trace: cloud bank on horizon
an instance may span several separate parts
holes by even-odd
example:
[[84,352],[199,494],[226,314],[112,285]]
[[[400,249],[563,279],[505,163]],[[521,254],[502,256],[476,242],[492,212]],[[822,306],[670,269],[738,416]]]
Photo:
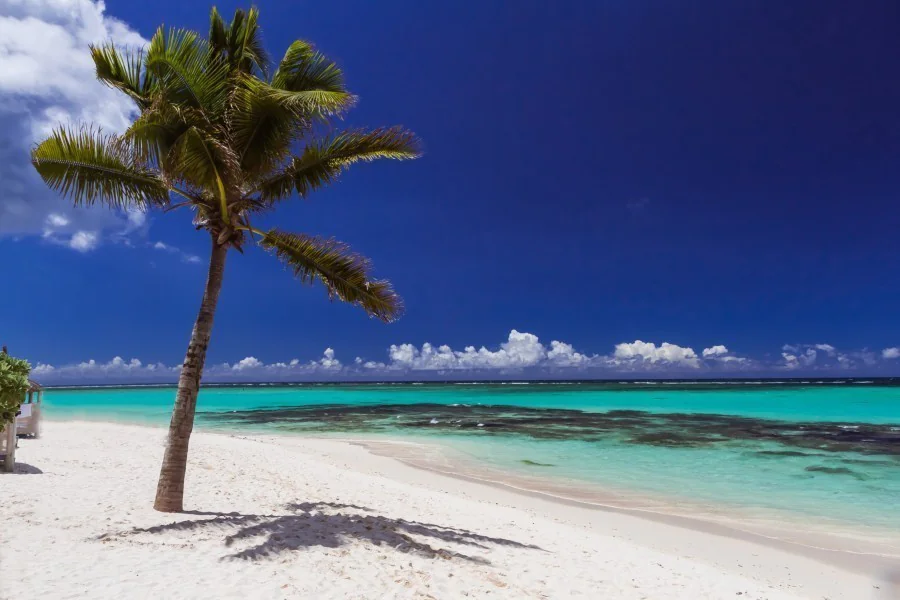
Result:
[[[705,348],[699,353],[692,348],[666,342],[659,344],[639,340],[617,344],[610,354],[589,354],[576,351],[571,344],[555,340],[546,345],[534,334],[512,330],[507,339],[495,348],[469,346],[457,351],[446,345],[436,346],[427,342],[419,346],[409,343],[391,345],[383,362],[357,357],[345,363],[338,358],[334,349],[328,347],[319,359],[304,361],[296,358],[270,363],[248,356],[235,362],[207,366],[204,377],[207,382],[298,381],[325,381],[399,379],[483,379],[500,378],[565,379],[619,377],[750,377],[765,374],[798,375],[802,373],[839,374],[860,371],[876,373],[900,358],[900,348],[886,348],[880,354],[867,350],[843,352],[828,344],[808,344],[784,345],[780,359],[771,361],[739,356],[720,344]],[[61,366],[38,363],[33,370],[33,376],[45,384],[140,383],[167,383],[177,381],[181,365],[147,364],[135,358],[128,360],[116,357],[106,363],[93,360]]]

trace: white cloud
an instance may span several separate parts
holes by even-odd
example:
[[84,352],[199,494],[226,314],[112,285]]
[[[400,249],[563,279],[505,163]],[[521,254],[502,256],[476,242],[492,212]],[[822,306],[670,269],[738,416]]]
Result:
[[744,370],[753,369],[759,366],[756,362],[748,358],[735,356],[725,345],[716,345],[703,349],[702,357],[708,366],[713,366],[718,365],[727,369],[737,369]]
[[191,264],[198,264],[202,263],[202,259],[198,256],[187,253],[172,245],[159,241],[152,244],[152,248],[174,254],[180,256],[183,262]]
[[[470,346],[458,351],[447,345],[423,344],[419,347],[409,343],[390,345],[385,362],[357,357],[348,364],[341,363],[333,347],[326,348],[317,360],[302,361],[298,358],[268,363],[254,356],[248,356],[236,362],[208,366],[204,381],[274,381],[333,380],[381,377],[392,378],[465,377],[476,376],[495,377],[509,375],[532,377],[557,376],[574,373],[600,377],[638,372],[663,376],[683,374],[687,370],[702,376],[733,372],[772,374],[780,370],[814,369],[823,372],[855,369],[863,365],[871,369],[881,368],[878,355],[867,350],[840,352],[835,348],[833,357],[827,357],[828,351],[812,345],[794,345],[793,352],[783,351],[777,363],[736,356],[723,345],[715,345],[704,349],[700,356],[691,348],[669,343],[636,342],[616,344],[611,355],[588,354],[576,351],[572,344],[554,340],[546,347],[534,334],[512,330],[505,341],[494,349]],[[145,364],[137,359],[126,360],[116,357],[105,363],[93,360],[61,367],[39,362],[32,372],[45,383],[109,383],[176,382],[180,367],[159,363]],[[900,359],[900,348],[885,348],[880,355],[884,359]]]
[[254,357],[250,356],[243,359],[237,363],[232,366],[231,365],[231,369],[237,371],[242,371],[250,369],[254,369],[260,367],[263,363]]
[[813,348],[808,348],[805,352],[798,354],[794,354],[787,352],[783,352],[782,355],[784,362],[783,366],[785,369],[792,370],[802,367],[810,367],[815,364],[817,357],[817,351]]
[[[409,343],[390,346],[389,351],[390,367],[396,369],[439,371],[441,370],[478,369],[518,369],[536,366],[547,358],[547,350],[535,335],[512,330],[509,335],[507,341],[501,344],[499,349],[495,351],[482,347],[476,350],[475,346],[466,346],[463,351],[455,351],[445,344],[435,348],[431,343],[425,342],[420,349]],[[563,356],[566,350],[560,347],[554,356],[555,360]]]
[[[507,340],[496,350],[469,346],[458,352],[446,345],[438,346],[426,342],[420,348],[408,343],[390,346],[388,363],[357,359],[356,364],[365,369],[373,370],[418,371],[494,370],[507,371],[544,368],[574,368],[612,370],[655,370],[660,372],[682,368],[698,369],[708,365],[699,358],[694,350],[669,343],[662,343],[659,347],[654,343],[638,341],[616,345],[612,356],[590,355],[579,352],[570,344],[556,340],[551,341],[549,348],[543,345],[535,335],[512,330]],[[746,368],[751,365],[747,359],[730,356],[724,345],[706,349],[705,357],[721,366]]]
[[[5,190],[0,199],[0,236],[22,236],[41,235],[48,241],[80,251],[94,247],[108,235],[118,237],[142,229],[145,217],[142,213],[125,213],[104,208],[77,208],[45,187],[31,166],[28,153],[35,142],[42,138],[59,122],[91,122],[110,132],[123,131],[136,113],[135,105],[125,96],[103,85],[95,79],[93,62],[88,49],[89,44],[110,40],[121,46],[143,46],[148,42],[124,23],[105,14],[104,2],[88,0],[0,0],[0,162],[0,176]],[[98,237],[92,245],[76,233],[91,232]]]
[[228,380],[238,376],[245,379],[266,379],[281,380],[314,377],[318,375],[331,375],[343,371],[343,365],[335,356],[335,351],[331,348],[326,348],[321,359],[303,363],[298,359],[292,359],[287,362],[266,363],[251,355],[233,364],[224,363],[207,369],[205,376],[211,380]]
[[[329,347],[323,352],[323,358],[318,361],[318,365],[325,369],[333,370],[337,370],[341,368],[341,362],[335,358],[335,353],[333,349]],[[311,364],[316,365],[316,362]]]
[[127,126],[135,109],[129,98],[96,82],[93,62],[88,51],[89,44],[111,40],[122,46],[144,46],[148,41],[123,23],[105,14],[105,3],[88,0],[0,0],[0,50],[4,67],[0,72],[0,94],[13,98],[43,101],[36,118],[30,110],[33,139],[43,136],[57,121],[73,119],[96,123],[106,130],[121,131]]
[[707,348],[702,351],[702,356],[705,358],[717,357],[727,355],[728,351],[727,347],[723,345],[717,345]]
[[32,369],[32,377],[39,379],[44,383],[58,384],[101,383],[109,383],[132,382],[136,383],[155,382],[174,382],[180,369],[180,365],[173,367],[168,367],[160,363],[144,364],[139,359],[133,358],[127,361],[117,356],[107,362],[99,362],[93,359],[79,363],[57,367],[49,364],[39,363]]
[[68,243],[68,246],[74,250],[81,252],[87,252],[96,248],[98,241],[98,233],[85,231],[78,231],[73,234]]
[[145,224],[147,219],[146,213],[137,209],[131,209],[126,212],[126,217],[128,224],[128,231],[135,230],[142,228]]
[[66,227],[69,223],[69,219],[62,215],[56,213],[52,213],[48,215],[46,220],[47,226],[53,228]]
[[590,362],[590,358],[583,354],[576,352],[571,344],[566,343],[555,340],[551,342],[551,347],[547,354],[547,361],[552,364],[558,366],[578,366],[585,365]]
[[836,369],[849,370],[863,366],[872,368],[878,364],[877,354],[867,349],[848,352],[838,350],[835,346],[825,343],[815,344],[787,344],[783,346],[782,357],[784,361],[780,366],[784,369],[793,370],[802,368],[809,369],[814,369],[819,371]]
[[658,346],[654,343],[637,340],[631,343],[620,343],[615,346],[614,358],[621,363],[649,363],[654,364],[661,363],[692,368],[700,368],[700,361],[693,349],[665,342]]
[[56,369],[51,365],[42,363],[38,363],[37,365],[32,368],[31,375],[34,376],[39,376],[43,375],[50,374]]

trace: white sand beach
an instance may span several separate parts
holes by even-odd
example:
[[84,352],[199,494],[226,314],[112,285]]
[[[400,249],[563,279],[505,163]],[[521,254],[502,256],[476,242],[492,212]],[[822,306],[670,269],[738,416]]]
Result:
[[189,514],[160,514],[151,509],[165,433],[163,429],[96,423],[47,423],[41,440],[20,440],[18,475],[1,475],[0,598],[574,598],[668,599],[673,598],[803,598],[854,599],[897,597],[885,582],[885,563],[858,555],[840,556],[712,532],[622,512],[576,506],[425,471],[345,442],[317,439],[194,433],[185,501]]

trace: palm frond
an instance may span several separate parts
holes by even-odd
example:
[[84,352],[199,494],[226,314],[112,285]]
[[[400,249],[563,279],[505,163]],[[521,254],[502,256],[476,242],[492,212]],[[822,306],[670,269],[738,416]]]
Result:
[[255,186],[261,200],[269,203],[289,197],[294,191],[301,197],[334,181],[343,169],[356,162],[369,161],[384,158],[400,160],[417,158],[420,154],[418,141],[412,133],[399,128],[388,128],[369,131],[350,131],[307,145],[302,154],[295,158],[280,172],[263,180]]
[[314,89],[293,91],[285,90],[262,84],[262,92],[280,104],[291,108],[305,115],[312,117],[324,117],[341,114],[348,109],[355,103],[356,99],[352,94],[327,90]]
[[163,100],[152,103],[126,131],[122,137],[132,144],[145,162],[160,169],[164,169],[166,157],[176,142],[190,127],[205,124],[206,120],[201,110],[167,102]]
[[233,148],[238,156],[245,177],[252,179],[267,173],[281,165],[290,153],[291,144],[308,126],[308,121],[298,109],[267,93],[268,86],[252,76],[241,76],[232,97],[229,113],[229,123]]
[[346,245],[340,242],[299,234],[295,234],[273,229],[265,233],[260,242],[263,247],[271,251],[304,283],[310,284],[318,281],[324,284],[331,299],[336,298],[360,307],[370,315],[387,322],[395,321],[403,312],[402,300],[394,291],[390,283],[382,280],[371,280],[369,276],[370,261],[362,256],[352,253]]
[[215,6],[213,6],[210,13],[210,27],[208,37],[208,42],[212,57],[217,58],[223,58],[227,53],[227,32],[225,23],[220,14]]
[[163,170],[168,176],[184,183],[193,188],[215,191],[223,216],[227,213],[226,205],[225,174],[235,172],[237,165],[236,158],[230,148],[214,136],[209,135],[196,127],[190,127],[175,141],[164,162]]
[[266,77],[268,73],[269,57],[262,42],[261,31],[258,23],[259,11],[254,7],[246,12],[238,8],[228,29],[227,36],[229,55],[232,71],[236,70],[245,73],[252,73],[254,67]]
[[149,97],[151,78],[142,75],[144,54],[142,50],[126,50],[122,54],[112,43],[100,45],[91,45],[90,50],[95,66],[97,79],[106,85],[123,92],[132,98],[142,110],[150,104]]
[[196,32],[180,29],[170,29],[167,33],[161,26],[152,38],[147,53],[146,67],[157,79],[162,92],[168,102],[202,109],[210,119],[221,113],[224,107],[228,89],[227,64],[209,60],[212,53],[207,42],[201,39]]
[[233,147],[241,159],[241,165],[249,180],[267,174],[282,164],[289,155],[291,144],[309,131],[315,119],[339,112],[348,107],[353,98],[348,94],[316,90],[293,92],[275,88],[252,76],[240,75],[232,96],[229,109],[229,121]]
[[272,79],[272,87],[290,91],[301,91],[316,90],[347,94],[343,73],[337,65],[315,50],[313,46],[307,42],[298,39],[289,47]]
[[118,138],[87,129],[71,130],[60,128],[52,133],[50,137],[36,146],[32,152],[32,163],[48,187],[72,199],[76,205],[91,205],[97,202],[120,208],[140,207],[145,208],[151,205],[163,206],[169,202],[168,187],[156,171],[146,168],[131,145]]

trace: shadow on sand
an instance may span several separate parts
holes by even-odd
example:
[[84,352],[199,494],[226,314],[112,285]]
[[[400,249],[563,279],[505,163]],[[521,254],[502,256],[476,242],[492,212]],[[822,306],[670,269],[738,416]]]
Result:
[[0,475],[14,475],[41,474],[44,472],[39,468],[29,464],[17,461],[15,464],[14,470],[11,474],[0,470]]
[[288,514],[268,515],[192,511],[186,514],[213,517],[208,519],[185,520],[146,528],[136,528],[122,532],[104,534],[95,539],[107,541],[142,535],[179,532],[190,533],[198,532],[223,534],[225,547],[240,546],[249,543],[247,547],[222,558],[257,560],[273,557],[281,553],[318,546],[330,548],[337,548],[355,540],[378,546],[388,546],[399,552],[412,553],[431,558],[456,558],[480,564],[491,564],[488,560],[432,545],[437,541],[488,550],[492,545],[542,550],[539,546],[529,545],[507,539],[491,537],[460,529],[375,515],[371,509],[355,505],[320,502],[287,504]]

